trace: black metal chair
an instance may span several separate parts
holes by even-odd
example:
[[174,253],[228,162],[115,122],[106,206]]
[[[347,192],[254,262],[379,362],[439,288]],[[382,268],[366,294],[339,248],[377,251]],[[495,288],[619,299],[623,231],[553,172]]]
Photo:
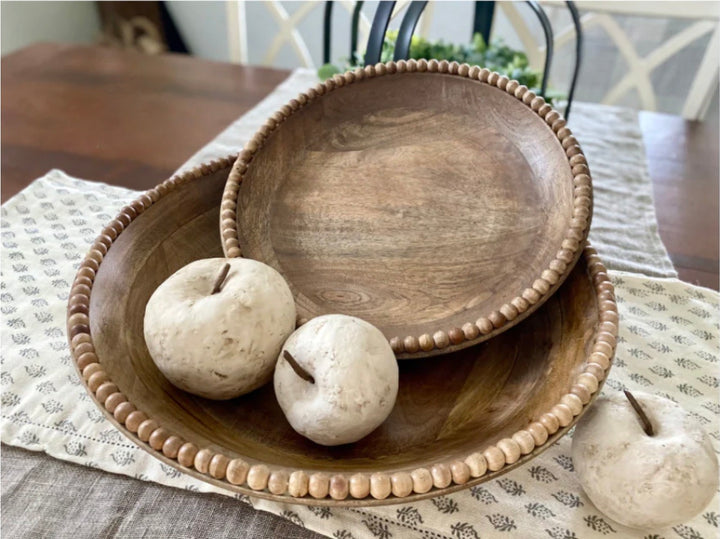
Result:
[[[384,40],[396,1],[381,1],[375,13],[368,40],[364,61],[365,65],[377,63],[380,59]],[[409,6],[401,22],[395,47],[394,60],[408,59],[411,39],[420,17],[428,2],[424,1],[412,1]],[[528,0],[527,3],[538,18],[543,30],[546,46],[546,52],[540,91],[541,96],[545,97],[553,55],[554,33],[548,17],[541,5],[537,1]],[[564,117],[568,118],[578,78],[582,57],[583,40],[579,14],[574,2],[569,0],[565,3],[571,15],[576,33],[575,64],[568,94]],[[473,34],[480,33],[488,44],[494,15],[495,1],[477,1],[475,6]],[[333,2],[328,0],[325,6],[323,60],[326,64],[330,61],[331,21]],[[363,2],[359,1],[355,4],[352,16],[350,47],[351,55],[357,50],[359,17]]]

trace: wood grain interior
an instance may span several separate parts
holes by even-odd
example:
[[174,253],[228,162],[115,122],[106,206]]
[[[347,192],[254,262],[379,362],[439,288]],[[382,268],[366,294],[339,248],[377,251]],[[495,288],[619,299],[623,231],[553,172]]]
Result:
[[278,269],[292,285],[301,318],[338,312],[359,316],[376,325],[388,336],[422,335],[476,321],[523,292],[553,260],[567,232],[573,211],[573,182],[567,156],[553,131],[534,111],[503,90],[470,79],[443,74],[413,72],[359,81],[328,93],[295,112],[269,136],[244,175],[238,199],[238,228],[243,255],[263,261]]
[[95,278],[90,302],[90,327],[98,357],[103,368],[131,402],[169,430],[201,447],[210,447],[225,454],[290,468],[345,472],[408,468],[468,454],[519,430],[552,406],[566,393],[588,354],[598,325],[598,301],[584,261],[579,262],[562,288],[533,315],[511,330],[483,344],[423,361],[401,363],[400,389],[396,407],[386,422],[369,436],[355,444],[331,448],[316,445],[296,434],[282,415],[270,385],[233,401],[214,402],[187,394],[169,384],[150,361],[141,330],[145,304],[156,287],[175,270],[197,258],[223,256],[218,235],[218,206],[228,168],[169,192],[130,223],[109,250]]

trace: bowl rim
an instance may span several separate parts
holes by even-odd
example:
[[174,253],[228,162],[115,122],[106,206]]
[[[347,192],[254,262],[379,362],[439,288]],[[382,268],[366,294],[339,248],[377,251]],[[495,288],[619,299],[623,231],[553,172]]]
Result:
[[[247,462],[241,458],[232,459],[209,448],[202,448],[173,434],[130,402],[105,371],[94,347],[90,326],[90,301],[95,275],[114,241],[132,221],[164,196],[189,182],[198,180],[231,166],[235,156],[213,161],[172,177],[125,206],[97,237],[80,265],[69,294],[67,317],[68,339],[76,370],[93,400],[116,427],[135,443],[155,457],[185,473],[235,493],[278,501],[310,505],[363,506],[402,503],[442,495],[487,481],[520,465],[544,451],[571,428],[597,396],[612,364],[617,341],[618,315],[613,286],[596,251],[587,244],[583,251],[597,300],[598,317],[594,339],[583,366],[568,390],[557,403],[510,437],[451,461],[440,461],[413,469],[402,469],[350,474],[340,472],[332,473]],[[228,466],[243,471],[231,482],[227,476]],[[384,497],[377,489],[390,488],[392,492]],[[247,483],[251,474],[253,486]]]
[[[568,161],[572,176],[573,192],[573,212],[567,229],[553,260],[536,274],[534,280],[526,284],[518,295],[474,320],[468,320],[460,327],[445,328],[436,326],[433,331],[420,335],[388,336],[391,347],[399,359],[422,357],[455,351],[487,340],[515,325],[528,316],[550,297],[564,281],[580,257],[589,232],[593,209],[592,178],[582,149],[560,113],[524,85],[505,76],[487,69],[456,62],[411,59],[375,64],[338,74],[301,93],[270,116],[239,153],[226,182],[220,209],[220,233],[224,255],[229,258],[241,257],[238,207],[240,190],[243,178],[258,151],[263,148],[264,143],[281,124],[308,104],[337,89],[364,80],[405,73],[431,73],[454,76],[479,82],[503,91],[517,99],[540,117],[557,137]],[[308,320],[298,319],[300,325]]]

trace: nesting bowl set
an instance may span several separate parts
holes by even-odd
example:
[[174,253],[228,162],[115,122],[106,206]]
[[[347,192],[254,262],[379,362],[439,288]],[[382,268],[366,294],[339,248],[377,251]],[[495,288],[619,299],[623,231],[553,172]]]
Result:
[[[586,241],[592,214],[592,184],[585,156],[561,115],[526,87],[488,70],[444,61],[409,60],[375,65],[338,75],[297,96],[271,117],[237,156],[219,159],[173,177],[140,196],[103,229],[80,266],[68,300],[68,334],[76,366],[95,402],[124,434],[155,457],[189,475],[231,491],[284,502],[339,506],[401,503],[444,494],[490,480],[538,455],[572,427],[596,397],[614,357],[618,319],[613,289],[601,260]],[[299,326],[317,315],[339,313],[361,317],[382,330],[399,360],[400,386],[394,410],[380,427],[356,443],[333,447],[319,446],[297,434],[286,421],[269,385],[232,401],[210,401],[173,387],[155,367],[143,339],[143,309],[156,287],[178,269],[198,258],[249,257],[271,265],[285,277],[295,297]]]

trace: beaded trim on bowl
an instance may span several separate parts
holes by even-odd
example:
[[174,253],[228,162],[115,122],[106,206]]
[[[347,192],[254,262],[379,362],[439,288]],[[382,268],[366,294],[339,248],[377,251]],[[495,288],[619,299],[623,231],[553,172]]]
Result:
[[300,469],[290,469],[231,457],[197,445],[174,434],[134,405],[108,376],[94,347],[90,327],[90,300],[95,276],[112,243],[133,220],[166,194],[189,182],[230,166],[235,156],[217,160],[171,178],[124,207],[97,237],[80,266],[70,291],[67,314],[68,337],[75,364],[88,390],[111,420],[132,440],[155,456],[190,474],[216,485],[241,493],[273,500],[314,505],[380,505],[441,495],[477,484],[518,465],[546,449],[575,423],[589,402],[594,399],[612,363],[617,337],[618,315],[613,286],[596,251],[586,245],[585,256],[598,299],[599,321],[591,354],[567,393],[563,395],[558,403],[510,437],[456,460],[435,463],[427,467],[370,473],[342,474]]
[[573,215],[560,249],[548,266],[532,284],[511,300],[485,316],[458,327],[437,330],[432,334],[412,335],[391,337],[390,343],[396,355],[440,350],[470,341],[479,342],[487,339],[549,294],[569,273],[587,237],[592,214],[592,182],[587,162],[581,148],[561,115],[540,97],[516,81],[487,69],[443,60],[400,60],[368,66],[337,75],[300,94],[272,115],[240,152],[227,181],[221,203],[220,228],[224,253],[229,258],[242,256],[237,228],[237,213],[238,195],[243,176],[256,153],[274,130],[295,112],[326,93],[360,80],[406,72],[437,72],[476,80],[501,89],[524,103],[549,125],[564,149],[572,172],[574,192]]

